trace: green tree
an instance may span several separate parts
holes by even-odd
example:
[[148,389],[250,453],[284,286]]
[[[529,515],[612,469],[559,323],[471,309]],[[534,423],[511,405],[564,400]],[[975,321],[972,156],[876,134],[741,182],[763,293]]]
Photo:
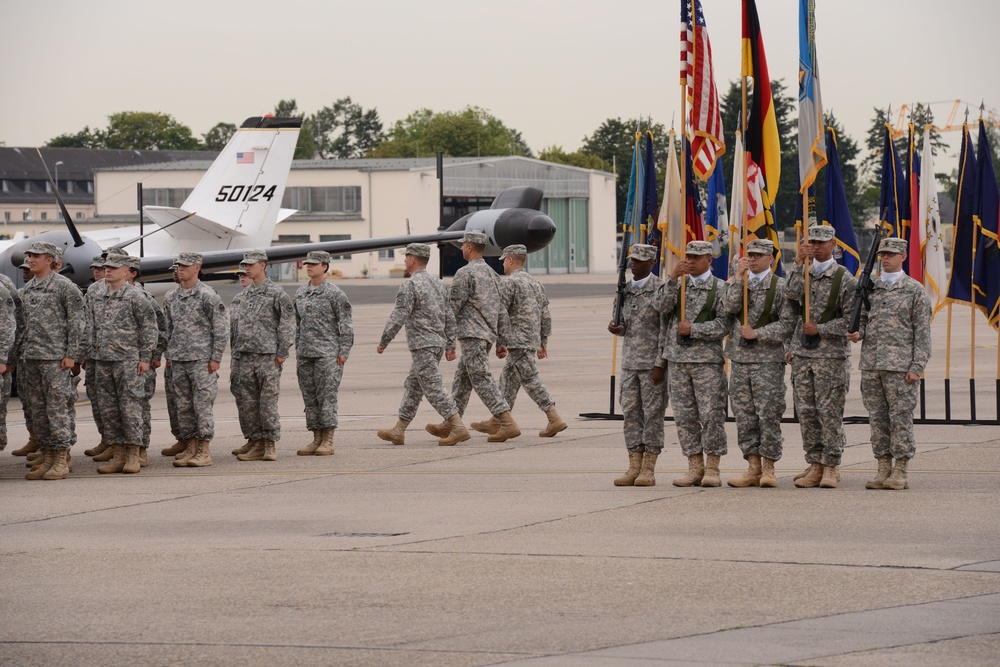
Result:
[[553,145],[541,150],[538,159],[549,162],[568,165],[588,169],[605,170],[611,166],[609,164],[606,168],[604,161],[600,158],[594,155],[587,154],[579,150],[572,153],[568,153],[560,146]]
[[52,147],[85,148],[104,148],[100,135],[100,131],[93,131],[87,126],[82,130],[74,134],[62,134],[48,141],[45,146]]
[[651,131],[654,139],[654,160],[658,171],[657,184],[657,201],[661,201],[663,193],[663,170],[667,159],[668,135],[663,125],[653,122],[651,118],[644,121],[633,119],[624,121],[620,118],[608,118],[592,134],[584,138],[582,147],[579,152],[602,160],[605,171],[613,171],[617,174],[616,199],[618,226],[625,214],[631,169],[637,131]]
[[309,160],[314,158],[316,154],[316,141],[311,124],[304,114],[298,111],[297,103],[294,98],[287,100],[281,100],[276,106],[274,112],[275,116],[284,117],[302,118],[303,122],[300,131],[294,155],[294,159],[302,159]]
[[217,151],[221,151],[237,131],[236,125],[229,123],[220,122],[213,127],[203,136],[205,147],[210,150]]
[[435,112],[425,108],[412,113],[405,119],[396,122],[388,133],[388,139],[369,151],[367,157],[386,158],[405,158],[433,156],[439,151],[450,157],[463,157],[517,155],[532,157],[530,149],[524,141],[519,131],[506,127],[504,123],[487,111],[478,107],[470,106],[459,112]]
[[333,105],[325,107],[309,118],[315,137],[317,151],[320,157],[325,159],[330,158],[346,159],[363,157],[367,152],[383,141],[383,125],[376,109],[366,111],[348,96],[335,101]]
[[188,127],[179,123],[171,116],[167,114],[151,112],[120,112],[108,116],[109,126],[101,135],[104,148],[113,149],[154,150],[199,150],[204,148]]

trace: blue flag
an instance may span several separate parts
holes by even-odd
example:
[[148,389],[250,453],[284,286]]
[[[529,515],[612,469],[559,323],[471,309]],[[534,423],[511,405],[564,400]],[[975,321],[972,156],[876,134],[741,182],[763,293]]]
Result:
[[827,135],[826,212],[824,222],[835,228],[836,241],[839,251],[837,261],[856,277],[860,271],[861,263],[857,238],[853,225],[843,180],[835,132],[828,127]]
[[903,219],[908,216],[908,203],[906,183],[899,157],[891,137],[890,127],[888,123],[885,124],[882,160],[881,189],[879,209],[880,221],[888,224],[887,235],[902,238],[907,238],[903,225]]
[[976,159],[972,148],[967,124],[963,128],[963,134],[959,170],[957,198],[955,210],[956,214],[953,232],[952,259],[948,290],[948,298],[957,302],[971,303],[973,263],[974,206],[976,199]]
[[[643,180],[644,180],[639,141],[641,135],[637,133],[635,141],[628,188],[625,215],[623,221],[623,228],[630,233],[631,243],[643,243],[640,233],[641,220],[639,216],[641,213]],[[623,252],[628,252],[628,248],[623,248]]]
[[1000,219],[1000,193],[997,186],[988,136],[982,119],[980,118],[979,125],[977,185],[974,210],[975,222],[979,226],[977,248],[975,256],[973,287],[976,292],[976,305],[982,309],[991,325],[995,328],[1000,327],[1000,249],[998,249],[998,219]]
[[708,181],[708,191],[705,216],[705,222],[707,238],[712,244],[713,251],[712,274],[721,279],[726,280],[729,274],[729,250],[730,238],[725,186],[722,167],[714,169]]
[[657,192],[656,173],[653,136],[651,132],[647,130],[646,135],[643,172],[644,176],[641,215],[642,223],[645,227],[645,243],[657,247],[656,256],[652,271],[654,275],[659,275],[661,248],[661,235],[656,224],[658,211],[657,202]]

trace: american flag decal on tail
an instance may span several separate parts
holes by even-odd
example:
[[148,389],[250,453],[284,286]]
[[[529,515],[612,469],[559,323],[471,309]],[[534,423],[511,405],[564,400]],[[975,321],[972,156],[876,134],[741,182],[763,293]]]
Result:
[[236,164],[254,164],[255,160],[254,161],[255,155],[253,151],[247,152],[236,152]]

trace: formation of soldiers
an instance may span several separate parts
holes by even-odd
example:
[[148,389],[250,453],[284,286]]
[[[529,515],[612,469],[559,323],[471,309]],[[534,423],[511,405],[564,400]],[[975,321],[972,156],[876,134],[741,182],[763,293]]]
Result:
[[850,342],[861,342],[862,397],[869,412],[877,476],[865,484],[868,489],[908,489],[907,463],[915,454],[912,415],[918,397],[918,383],[931,354],[931,303],[922,286],[902,272],[907,250],[905,239],[885,238],[877,249],[882,269],[870,299],[871,311],[862,311],[860,331],[847,333],[858,283],[833,257],[836,241],[833,227],[815,224],[797,251],[795,262],[786,279],[773,274],[774,244],[764,239],[749,242],[729,284],[711,274],[712,245],[702,240],[687,243],[685,256],[665,281],[650,273],[658,250],[652,245],[631,246],[631,282],[623,304],[621,324],[609,323],[608,331],[625,339],[620,394],[629,467],[613,484],[620,486],[654,486],[655,464],[663,446],[663,421],[668,398],[672,401],[677,437],[688,464],[687,473],[671,481],[676,486],[720,487],[719,459],[728,452],[724,427],[728,398],[737,422],[738,445],[749,466],[746,472],[726,481],[731,487],[777,487],[774,465],[782,456],[781,418],[786,408],[785,366],[790,363],[794,403],[799,420],[807,469],[793,479],[798,488],[837,488],[844,445],[843,414],[850,376]]
[[[6,409],[14,366],[30,441],[12,454],[29,458],[27,479],[64,480],[71,471],[70,449],[76,441],[74,404],[82,369],[101,442],[84,453],[100,463],[98,473],[137,473],[148,464],[150,409],[158,368],[163,368],[170,428],[176,443],[160,452],[178,467],[210,466],[219,370],[227,344],[231,351],[230,383],[245,444],[232,452],[239,461],[276,461],[281,432],[278,402],[282,369],[295,345],[297,378],[312,441],[296,452],[300,456],[333,456],[340,383],[354,340],[351,306],[344,292],[326,278],[332,258],[327,252],[311,251],[303,262],[309,281],[291,298],[265,275],[268,259],[265,250],[247,250],[237,272],[242,288],[227,309],[217,292],[199,280],[202,256],[192,251],[178,254],[174,266],[176,287],[167,294],[161,306],[135,280],[140,277],[139,260],[113,248],[92,262],[95,281],[84,294],[59,272],[62,252],[53,243],[35,242],[25,254],[25,287],[18,291],[11,280],[0,274],[0,450],[6,446]],[[403,283],[377,349],[380,354],[404,326],[413,360],[395,428],[377,431],[381,439],[400,445],[424,395],[445,421],[425,427],[446,446],[472,437],[461,419],[474,389],[493,416],[472,426],[488,434],[489,442],[502,442],[521,434],[509,410],[521,385],[546,415],[549,423],[539,435],[550,438],[566,428],[538,374],[532,355],[544,358],[552,324],[542,285],[524,271],[528,251],[521,244],[504,249],[506,279],[502,280],[482,259],[487,237],[473,230],[463,235],[463,253],[470,262],[457,273],[451,289],[425,271],[431,248],[425,244],[409,244],[404,255],[410,277]],[[462,351],[451,393],[445,391],[439,365],[442,355],[454,361],[458,341]],[[499,387],[488,369],[488,353],[495,344],[498,357],[507,359]]]

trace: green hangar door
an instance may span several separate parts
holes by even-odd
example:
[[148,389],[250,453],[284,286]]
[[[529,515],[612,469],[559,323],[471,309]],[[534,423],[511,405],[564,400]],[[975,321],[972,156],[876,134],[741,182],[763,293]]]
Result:
[[538,273],[560,273],[589,272],[588,200],[583,198],[545,199],[542,209],[555,223],[557,230],[555,237],[548,247],[529,256],[529,270]]

